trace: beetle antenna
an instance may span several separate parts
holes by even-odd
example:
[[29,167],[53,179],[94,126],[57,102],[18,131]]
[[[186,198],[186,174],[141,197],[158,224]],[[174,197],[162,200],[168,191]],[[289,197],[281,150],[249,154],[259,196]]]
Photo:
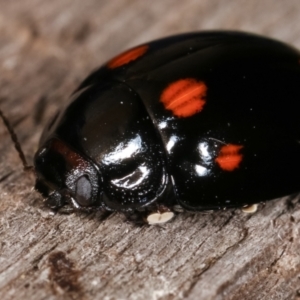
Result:
[[15,148],[18,153],[23,165],[24,171],[33,171],[34,169],[34,167],[29,165],[28,164],[22,149],[17,137],[17,136],[10,123],[6,117],[3,113],[1,109],[0,110],[0,116],[2,119],[9,133],[14,144]]

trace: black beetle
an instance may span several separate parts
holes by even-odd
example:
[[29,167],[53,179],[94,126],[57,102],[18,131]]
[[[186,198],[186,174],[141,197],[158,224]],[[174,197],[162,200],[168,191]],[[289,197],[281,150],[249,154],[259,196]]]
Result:
[[147,43],[129,50],[114,58],[86,78],[71,97],[70,101],[51,121],[44,131],[34,161],[34,167],[37,178],[36,189],[44,196],[51,207],[59,208],[68,203],[77,209],[86,211],[99,210],[130,212],[145,210],[149,214],[148,223],[158,223],[171,219],[175,206],[194,211],[241,207],[299,192],[300,148],[300,126],[298,109],[300,97],[300,53],[296,49],[275,40],[251,34],[226,31],[212,31],[179,35]]

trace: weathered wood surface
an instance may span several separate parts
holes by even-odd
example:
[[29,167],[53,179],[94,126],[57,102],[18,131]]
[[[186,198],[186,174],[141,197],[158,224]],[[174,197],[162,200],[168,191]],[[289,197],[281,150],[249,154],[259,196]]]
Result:
[[[41,197],[31,189],[35,180],[24,173],[6,130],[1,121],[0,128],[0,291],[1,299],[221,299],[296,299],[300,297],[300,238],[299,230],[300,212],[299,195],[266,203],[255,215],[246,215],[238,210],[196,214],[181,214],[173,221],[163,226],[151,227],[145,226],[139,227],[125,221],[123,215],[115,214],[105,217],[95,214],[54,214],[43,206]],[[219,0],[109,1],[54,0],[50,1],[28,0],[0,0],[0,106],[10,118],[19,136],[27,157],[31,162],[42,129],[48,119],[78,84],[90,71],[113,55],[130,46],[172,33],[217,28],[227,28],[251,31],[275,37],[300,47],[300,6],[298,0],[275,1],[271,0],[255,0],[249,1],[231,0],[223,1]]]

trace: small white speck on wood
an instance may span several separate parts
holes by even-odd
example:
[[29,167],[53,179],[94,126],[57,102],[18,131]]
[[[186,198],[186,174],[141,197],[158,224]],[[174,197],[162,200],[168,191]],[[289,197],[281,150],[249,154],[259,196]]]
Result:
[[174,213],[172,212],[162,212],[164,213],[156,212],[158,213],[153,213],[147,216],[147,221],[149,225],[161,224],[165,223],[169,221],[174,217]]
[[242,210],[244,213],[254,213],[256,212],[258,208],[258,204],[251,204],[253,205],[248,205],[243,207]]

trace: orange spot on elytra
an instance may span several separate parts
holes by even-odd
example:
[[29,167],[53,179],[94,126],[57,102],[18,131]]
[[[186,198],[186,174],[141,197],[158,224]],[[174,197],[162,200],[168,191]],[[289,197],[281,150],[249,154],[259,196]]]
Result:
[[124,65],[129,63],[130,62],[135,60],[145,54],[149,47],[147,46],[149,45],[144,45],[132,49],[120,54],[108,62],[108,68],[113,69]]
[[176,81],[172,83],[162,92],[160,100],[164,105],[167,110],[171,110],[174,115],[178,117],[188,117],[193,115],[201,111],[206,102],[205,97],[206,97],[207,87],[205,83],[201,81],[198,81],[192,78],[187,78]]
[[244,147],[241,145],[228,144],[228,145],[223,146],[220,150],[218,157],[214,160],[219,164],[220,168],[226,171],[232,171],[237,168],[238,168],[243,158],[243,155],[238,152]]

